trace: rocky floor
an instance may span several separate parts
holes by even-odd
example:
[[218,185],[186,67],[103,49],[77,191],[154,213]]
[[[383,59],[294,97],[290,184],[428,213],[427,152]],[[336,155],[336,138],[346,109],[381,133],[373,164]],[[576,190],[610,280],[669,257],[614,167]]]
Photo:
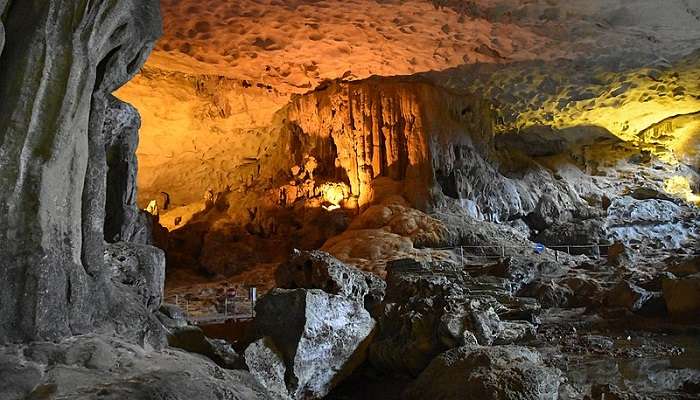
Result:
[[[330,383],[323,390],[329,399],[463,398],[460,393],[484,393],[480,398],[567,399],[692,399],[700,397],[700,335],[699,304],[700,291],[695,285],[700,259],[693,249],[678,252],[653,250],[645,254],[625,249],[618,253],[613,249],[604,257],[523,254],[483,263],[460,263],[458,259],[429,260],[401,259],[386,263],[386,288],[363,282],[362,273],[321,252],[301,253],[277,268],[274,285],[309,292],[321,289],[335,298],[339,297],[363,304],[377,322],[368,347],[360,346],[364,362],[353,362],[350,371],[344,361],[333,368],[335,357],[304,350],[315,360],[312,369],[339,368],[338,375],[347,377],[340,384]],[[281,315],[267,307],[258,308],[266,327],[238,333],[236,346],[242,349],[255,338],[297,322],[269,320],[269,314]],[[306,309],[306,324],[317,312],[330,321],[315,338],[323,343],[331,337],[343,336],[348,326],[331,322],[338,317],[333,308]],[[272,368],[249,360],[270,359],[246,350],[247,367],[268,387],[272,384],[269,376],[261,378],[260,371]],[[272,296],[281,298],[273,309],[291,313],[297,301],[275,288]],[[347,352],[346,341],[335,343]],[[279,374],[276,387],[286,380]],[[281,360],[277,365],[298,365]],[[284,389],[276,393],[286,399]]]
[[640,318],[629,315],[603,317],[596,315],[582,315],[581,310],[553,310],[544,317],[536,339],[532,344],[544,354],[547,362],[563,371],[566,377],[566,382],[559,398],[568,399],[581,398],[581,388],[590,385],[593,393],[606,393],[609,397],[662,399],[671,398],[697,398],[700,375],[700,326],[696,324],[674,324],[656,319]]

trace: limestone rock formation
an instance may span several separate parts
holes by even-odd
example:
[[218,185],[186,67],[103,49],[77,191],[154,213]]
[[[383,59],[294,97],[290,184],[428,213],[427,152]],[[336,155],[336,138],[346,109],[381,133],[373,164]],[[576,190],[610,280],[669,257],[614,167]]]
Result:
[[[253,343],[246,353],[248,367],[255,366],[261,368],[281,368],[268,355],[276,348],[284,362],[284,374],[288,396],[294,399],[322,398],[339,382],[364,361],[375,323],[361,303],[338,295],[329,294],[317,289],[297,289],[293,290],[275,289],[259,300],[256,306],[256,316],[254,328],[258,337],[266,337],[272,344],[268,350],[261,349],[261,342]],[[279,392],[280,383],[266,371],[254,371],[252,375],[264,377],[260,383],[267,384],[274,383],[270,390]]]
[[539,353],[524,347],[516,346],[500,346],[488,347],[466,346],[450,350],[442,354],[432,361],[414,384],[408,389],[406,396],[410,399],[425,399],[429,398],[450,399],[476,398],[494,400],[512,399],[533,400],[557,399],[560,382],[560,372],[556,369],[545,366]]
[[631,311],[639,311],[653,296],[653,294],[630,282],[622,281],[608,292],[605,299],[606,305],[613,307],[621,307],[629,309]]
[[184,327],[188,325],[187,316],[185,312],[177,306],[172,304],[163,303],[156,314],[156,316],[161,323],[167,330],[171,331],[175,329]]
[[328,254],[320,251],[308,251],[302,252],[296,251],[289,260],[278,267],[275,275],[277,287],[287,289],[303,288],[308,289],[320,289],[330,294],[336,294],[365,305],[369,309],[383,300],[386,283],[377,276],[346,265]]
[[[437,265],[429,266],[408,259],[391,262],[387,282],[387,293],[382,310],[378,317],[378,332],[370,347],[370,362],[380,370],[412,374],[417,376],[435,356],[450,348],[467,345],[492,345],[496,343],[507,344],[516,342],[534,335],[535,327],[525,321],[501,321],[498,312],[505,314],[509,307],[499,302],[508,303],[506,290],[500,291],[487,283],[480,283],[454,267]],[[532,314],[533,310],[528,311],[523,307],[524,314]],[[516,300],[510,307],[518,308]]]
[[223,398],[232,399],[270,399],[267,391],[257,383],[249,373],[241,370],[225,370],[203,358],[180,350],[170,349],[159,352],[146,352],[143,348],[116,338],[96,335],[86,335],[69,338],[60,342],[36,342],[21,346],[0,347],[0,399],[44,398],[97,399],[145,399],[164,398],[182,400]]
[[109,94],[136,74],[160,33],[159,9],[156,1],[110,0],[85,4],[74,1],[47,1],[39,4],[3,1],[0,5],[5,41],[0,56],[0,114],[8,117],[0,120],[0,187],[0,242],[0,257],[5,261],[0,288],[0,342],[61,338],[69,335],[87,332],[98,326],[109,327],[112,319],[131,313],[124,310],[114,314],[112,308],[120,296],[110,282],[110,270],[104,263],[104,221],[107,166],[103,128]]
[[138,164],[136,157],[136,151],[138,144],[138,133],[141,123],[138,111],[132,106],[113,97],[109,97],[109,103],[106,110],[103,131],[107,164],[106,205],[104,235],[107,242],[133,242],[147,244],[153,244],[153,226],[154,222],[151,215],[139,209],[137,205],[137,192],[136,188]]
[[206,337],[201,329],[195,326],[173,327],[168,334],[168,343],[170,346],[182,349],[188,352],[200,354],[210,359],[219,366],[226,369],[242,369],[243,363],[240,357],[227,341],[219,339],[214,339]]
[[[509,0],[494,2],[456,1],[432,1],[444,7],[435,8],[428,1],[386,2],[359,0],[352,10],[339,0],[322,3],[304,0],[281,3],[270,0],[247,0],[232,4],[210,1],[203,5],[185,1],[164,0],[162,6],[166,22],[165,33],[144,73],[118,95],[136,105],[146,116],[140,157],[147,161],[139,184],[149,196],[164,190],[179,197],[198,196],[211,185],[217,192],[246,180],[272,151],[276,137],[269,130],[275,113],[285,106],[292,96],[326,84],[331,79],[362,80],[373,75],[396,76],[431,71],[441,85],[461,92],[464,88],[492,100],[497,109],[495,121],[499,132],[512,133],[523,146],[542,154],[577,135],[576,130],[599,126],[625,139],[650,136],[657,143],[674,142],[673,152],[693,154],[693,131],[685,121],[699,110],[692,83],[697,81],[695,45],[698,6],[686,0],[669,0],[662,11],[655,0],[636,0],[632,5],[622,0],[592,0],[586,3]],[[546,143],[521,139],[524,131],[531,127],[554,128]],[[171,178],[181,176],[186,185]],[[309,24],[297,23],[308,18]]]
[[697,210],[687,209],[667,200],[652,199],[644,200],[636,200],[630,197],[621,197],[613,201],[608,211],[607,227],[610,235],[613,239],[628,242],[641,243],[646,246],[666,248],[680,248],[685,247],[694,240],[700,239],[700,227],[697,216]]
[[132,287],[142,299],[143,304],[153,312],[160,307],[163,293],[165,278],[165,256],[162,250],[148,245],[121,242],[107,245],[105,249],[105,264],[112,269],[112,279],[125,285]]
[[290,399],[285,380],[286,367],[282,355],[270,338],[264,337],[250,344],[245,351],[245,359],[248,369],[258,382],[268,390],[274,398],[283,399]]
[[[635,335],[648,318],[670,315],[686,323],[700,314],[698,267],[687,262],[700,244],[699,205],[700,69],[700,6],[683,0],[590,0],[585,2],[546,0],[451,1],[315,0],[101,0],[0,0],[0,398],[300,399],[325,397],[352,373],[418,376],[406,394],[407,398],[556,398],[560,379],[557,364],[568,374],[561,398],[629,395],[599,378],[619,377],[636,390],[657,398],[698,393],[697,365],[669,370],[697,354],[648,331]],[[167,257],[172,266],[226,279],[247,271],[255,279],[267,279],[293,248],[325,250],[300,253],[282,264],[276,277],[280,287],[259,300],[254,328],[257,338],[245,350],[245,365],[229,343],[208,338],[177,307],[163,306],[164,252],[150,246],[159,220],[137,209],[152,201],[167,229]],[[160,33],[160,5],[166,16],[165,36],[146,68],[138,74]],[[144,113],[110,95],[134,76],[135,82],[117,93]],[[512,343],[541,347],[547,362],[535,351]],[[658,362],[654,366],[628,361],[641,358]],[[532,240],[567,252],[537,248]],[[628,340],[620,345],[622,317]],[[630,370],[649,379],[642,385]],[[142,169],[137,179],[137,151]],[[368,359],[372,368],[357,368]]]
[[681,278],[668,278],[663,280],[663,295],[668,309],[671,315],[679,318],[696,319],[700,316],[700,272]]

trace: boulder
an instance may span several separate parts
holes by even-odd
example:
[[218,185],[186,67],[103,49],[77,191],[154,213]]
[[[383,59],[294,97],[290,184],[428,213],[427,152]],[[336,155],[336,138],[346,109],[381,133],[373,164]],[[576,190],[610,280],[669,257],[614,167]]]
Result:
[[545,366],[539,353],[528,348],[517,346],[497,346],[491,347],[466,346],[452,349],[436,357],[419,377],[407,390],[404,397],[408,399],[440,399],[445,400],[471,398],[485,400],[532,400],[557,399],[561,373],[557,369]]
[[237,369],[242,367],[243,363],[240,357],[229,343],[223,340],[210,338],[206,336],[201,329],[195,326],[186,326],[172,329],[168,336],[168,344],[173,347],[179,348],[194,353],[200,354],[210,359],[222,368],[229,369]]
[[566,306],[574,295],[574,293],[571,289],[552,280],[540,280],[527,287],[520,295],[531,296],[536,298],[543,308],[563,307]]
[[539,278],[551,278],[564,276],[568,270],[566,267],[553,261],[543,261],[540,259],[520,256],[518,257],[507,257],[494,264],[487,267],[482,270],[483,274],[507,279],[509,290],[512,294],[516,294],[521,290]]
[[286,386],[285,377],[286,369],[283,357],[281,353],[275,346],[270,337],[264,337],[250,344],[246,349],[244,354],[246,364],[248,369],[258,382],[267,389],[274,398],[281,399],[289,399],[290,397]]
[[330,294],[336,294],[366,305],[369,309],[383,300],[386,283],[377,276],[345,264],[327,253],[320,251],[296,251],[289,260],[278,267],[275,276],[277,287],[288,289],[304,288],[309,289],[320,289]]
[[681,248],[687,245],[691,240],[697,240],[700,236],[700,221],[696,212],[670,201],[658,199],[637,200],[628,196],[615,198],[608,209],[608,216],[606,222],[606,228],[612,240],[620,241],[626,244],[640,244],[647,247],[665,249]]
[[166,329],[171,330],[175,328],[183,327],[188,325],[186,314],[182,309],[175,305],[171,304],[163,303],[156,314],[156,316]]
[[594,278],[583,275],[578,275],[565,278],[559,283],[570,290],[571,296],[567,302],[567,307],[594,307],[599,306],[605,294],[603,286]]
[[634,253],[623,243],[619,241],[615,241],[613,244],[608,247],[607,252],[607,264],[611,266],[621,267],[629,265],[633,262],[634,258]]
[[34,363],[26,363],[18,353],[10,348],[0,348],[0,388],[0,398],[5,399],[24,399],[38,386],[42,379],[43,371],[40,364]]
[[[256,318],[254,324],[254,330],[258,337],[264,337],[276,347],[284,360],[286,385],[290,396],[295,399],[323,398],[336,385],[364,361],[375,323],[362,304],[342,296],[330,294],[318,289],[299,289],[289,290],[276,288],[259,300],[256,306]],[[257,356],[269,357],[269,352],[251,350],[248,355],[252,359],[246,359],[247,365],[267,365],[265,361],[255,360]],[[254,375],[262,375],[265,371],[253,371]]]
[[557,200],[549,194],[544,194],[539,200],[533,211],[526,217],[526,221],[530,228],[539,231],[543,230],[553,225],[567,222],[572,217],[571,213],[565,209],[563,209],[562,202]]
[[481,344],[486,345],[497,343],[513,343],[534,335],[535,327],[527,321],[502,321],[498,313],[522,316],[527,314],[527,306],[511,299],[509,289],[491,282],[474,280],[458,268],[445,264],[428,264],[406,259],[388,263],[387,296],[378,317],[378,332],[370,348],[370,361],[375,368],[387,372],[403,373],[417,376],[435,356],[452,347]]
[[608,291],[604,300],[605,305],[609,307],[616,307],[625,308],[631,311],[639,311],[647,302],[653,298],[653,294],[642,288],[628,281],[622,281]]
[[152,246],[132,243],[105,244],[103,258],[106,271],[111,280],[102,282],[101,289],[107,298],[106,302],[108,319],[101,325],[101,329],[112,329],[123,338],[142,345],[148,348],[160,349],[167,344],[164,324],[159,320],[157,311],[162,301],[165,271],[165,257],[163,251]]
[[696,273],[682,278],[667,278],[663,279],[662,284],[663,296],[666,302],[667,308],[672,317],[694,319],[700,319],[700,273]]
[[588,220],[566,222],[555,224],[540,232],[533,240],[549,247],[554,247],[560,251],[566,250],[562,247],[555,246],[571,246],[568,250],[570,254],[577,255],[583,254],[596,257],[600,255],[600,250],[596,247],[575,247],[578,246],[589,246],[594,244],[607,243],[605,227],[603,219],[586,219]]
[[690,275],[700,273],[700,255],[695,255],[696,256],[678,258],[672,257],[669,259],[663,261],[669,264],[666,269],[666,271],[671,273],[676,276],[680,277],[684,277]]

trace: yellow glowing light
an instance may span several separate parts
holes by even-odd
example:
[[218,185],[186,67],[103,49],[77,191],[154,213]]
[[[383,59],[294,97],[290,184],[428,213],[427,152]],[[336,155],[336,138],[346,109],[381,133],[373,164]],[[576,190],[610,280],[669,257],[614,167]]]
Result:
[[664,187],[665,191],[676,196],[684,198],[689,202],[700,204],[700,196],[693,193],[688,178],[684,176],[673,176],[673,177],[666,179],[664,183]]
[[343,201],[349,197],[349,188],[346,184],[342,183],[323,183],[319,188],[324,203],[323,208],[330,211],[338,209]]
[[158,207],[157,202],[156,200],[151,200],[147,206],[145,210],[147,212],[155,216],[159,215],[159,211]]

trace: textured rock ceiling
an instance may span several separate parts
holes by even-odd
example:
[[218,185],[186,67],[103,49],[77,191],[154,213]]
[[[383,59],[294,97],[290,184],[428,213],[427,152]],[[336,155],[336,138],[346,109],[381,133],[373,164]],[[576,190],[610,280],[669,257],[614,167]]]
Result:
[[486,19],[469,19],[448,8],[437,9],[427,1],[392,1],[354,0],[303,1],[253,0],[231,1],[211,0],[199,1],[163,0],[162,5],[165,23],[165,34],[149,64],[160,69],[220,75],[273,86],[277,91],[300,93],[315,87],[324,79],[347,78],[356,79],[376,75],[410,74],[430,70],[441,70],[464,63],[532,59],[536,53],[546,57],[550,40],[525,27],[510,23],[493,22]]
[[[480,62],[506,62],[583,55],[631,48],[663,55],[682,52],[698,39],[698,4],[691,0],[668,0],[662,4],[657,0],[592,0],[583,2],[576,0],[488,0],[476,2],[462,1],[290,0],[195,1],[179,0],[162,0],[165,33],[149,63],[153,67],[199,74],[205,73],[272,85],[278,91],[302,92],[314,87],[322,80],[342,77],[355,79],[375,75],[399,75]],[[447,5],[437,9],[432,3]]]
[[[270,135],[292,95],[305,93],[330,79],[358,80],[373,75],[388,76],[429,72],[429,79],[455,91],[474,93],[494,102],[497,133],[545,127],[563,130],[583,126],[599,126],[626,140],[659,143],[675,152],[667,158],[684,157],[697,164],[698,126],[693,116],[700,110],[700,57],[692,52],[700,48],[700,4],[692,0],[486,0],[482,1],[366,0],[249,0],[233,1],[211,0],[162,0],[165,33],[140,76],[116,94],[137,107],[143,119],[139,151],[141,203],[163,190],[171,194],[176,205],[191,202],[209,186],[218,191],[250,180],[240,169],[269,156],[268,149],[275,144],[275,135]],[[684,121],[672,122],[680,114]]]

